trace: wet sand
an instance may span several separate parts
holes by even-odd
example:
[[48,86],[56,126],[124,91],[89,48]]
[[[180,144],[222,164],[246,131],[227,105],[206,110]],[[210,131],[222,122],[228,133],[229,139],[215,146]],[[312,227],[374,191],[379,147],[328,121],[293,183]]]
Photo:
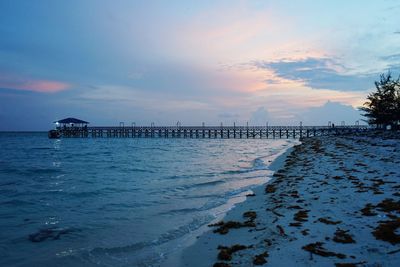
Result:
[[200,236],[195,244],[184,251],[181,266],[252,266],[258,265],[271,266],[400,266],[400,140],[397,134],[376,135],[371,133],[370,136],[352,136],[311,138],[302,140],[302,144],[294,147],[286,158],[284,164],[273,163],[281,168],[275,172],[274,177],[268,184],[254,190],[254,195],[249,195],[246,201],[237,205],[223,220],[210,226],[210,231]]

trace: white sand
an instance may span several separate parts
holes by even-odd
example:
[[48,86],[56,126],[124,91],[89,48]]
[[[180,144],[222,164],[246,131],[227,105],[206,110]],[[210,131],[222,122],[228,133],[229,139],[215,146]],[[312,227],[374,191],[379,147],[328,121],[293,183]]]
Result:
[[[229,230],[227,234],[213,233],[219,227],[210,227],[210,231],[200,236],[196,243],[184,251],[182,258],[182,266],[212,266],[217,262],[226,264],[221,266],[252,266],[256,256],[266,252],[263,256],[258,257],[259,263],[266,261],[265,266],[333,266],[338,263],[354,263],[348,266],[400,266],[400,186],[400,140],[369,137],[343,137],[328,137],[305,139],[302,145],[296,146],[286,160],[284,168],[276,172],[273,180],[267,185],[268,193],[265,186],[254,189],[256,195],[239,204],[227,214],[223,222],[233,221],[243,223],[247,220],[249,226],[255,223],[255,227],[244,227]],[[218,259],[219,245],[229,247],[238,244],[248,247],[231,254],[232,259],[227,260]],[[255,211],[257,216],[253,221],[242,216],[245,211]],[[384,235],[372,235],[381,224]],[[343,235],[334,237],[338,230],[348,231]],[[372,204],[370,210],[361,211],[368,203]],[[313,252],[306,251],[303,247],[310,248]],[[355,243],[340,243],[344,240]],[[274,166],[280,166],[278,161]],[[391,201],[381,202],[386,199]]]

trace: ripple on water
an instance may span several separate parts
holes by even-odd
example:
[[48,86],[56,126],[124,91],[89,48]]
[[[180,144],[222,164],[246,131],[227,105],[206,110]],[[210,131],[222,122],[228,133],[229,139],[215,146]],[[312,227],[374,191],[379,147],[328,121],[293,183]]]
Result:
[[[227,202],[238,197],[255,185],[264,182],[268,175],[266,159],[271,155],[280,151],[286,143],[282,141],[255,140],[123,139],[71,139],[49,140],[46,135],[9,135],[5,137],[0,133],[0,210],[1,241],[1,247],[7,247],[7,252],[0,257],[0,265],[15,265],[23,259],[26,266],[35,265],[83,266],[89,263],[93,265],[126,266],[160,265],[159,261],[173,249],[179,249],[180,239],[188,237],[192,232],[208,224]],[[16,242],[10,242],[23,235],[23,239]]]

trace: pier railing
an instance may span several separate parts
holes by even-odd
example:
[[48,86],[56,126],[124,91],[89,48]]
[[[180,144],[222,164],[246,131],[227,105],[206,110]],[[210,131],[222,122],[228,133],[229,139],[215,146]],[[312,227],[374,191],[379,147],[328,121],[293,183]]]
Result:
[[260,139],[295,138],[331,135],[338,135],[366,131],[370,129],[368,126],[358,125],[350,125],[348,126],[337,126],[333,127],[327,126],[133,126],[129,127],[121,126],[74,127],[60,128],[56,128],[61,137],[70,138],[122,138],[199,138],[248,139]]

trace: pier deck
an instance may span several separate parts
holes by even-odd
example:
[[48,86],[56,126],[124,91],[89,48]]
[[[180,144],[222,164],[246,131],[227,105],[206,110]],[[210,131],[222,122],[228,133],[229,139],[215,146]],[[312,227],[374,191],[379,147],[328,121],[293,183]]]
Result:
[[134,126],[130,127],[118,126],[111,127],[107,126],[101,127],[75,127],[64,128],[60,127],[56,129],[62,138],[153,138],[201,138],[246,139],[282,139],[331,135],[338,135],[366,131],[371,128],[367,126],[353,125],[349,126],[339,126],[335,127],[321,126]]

